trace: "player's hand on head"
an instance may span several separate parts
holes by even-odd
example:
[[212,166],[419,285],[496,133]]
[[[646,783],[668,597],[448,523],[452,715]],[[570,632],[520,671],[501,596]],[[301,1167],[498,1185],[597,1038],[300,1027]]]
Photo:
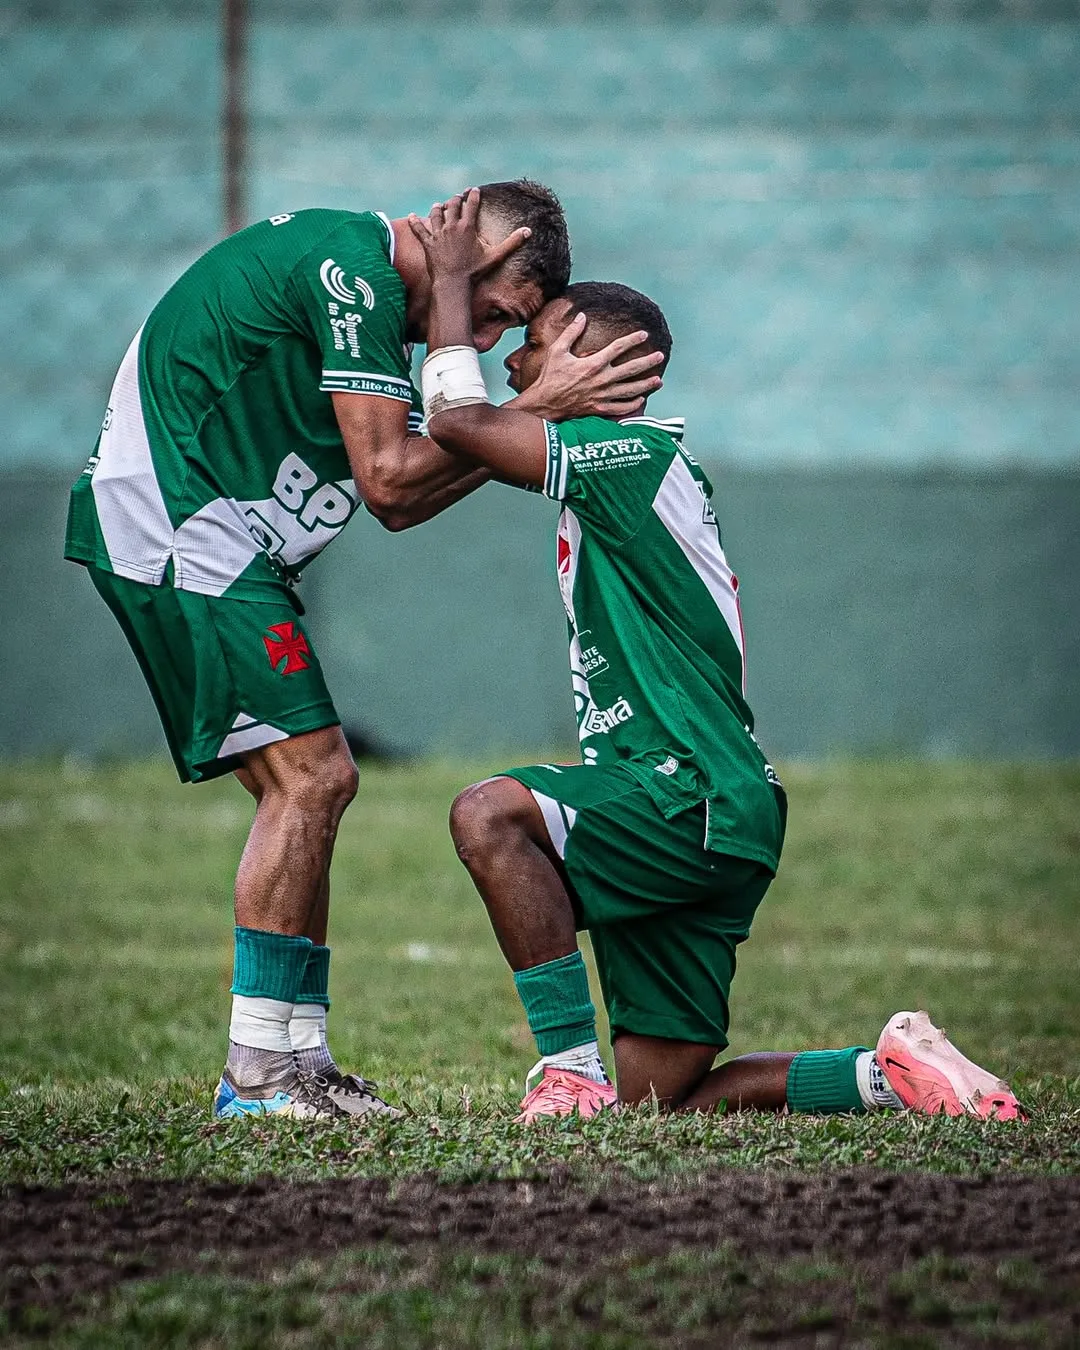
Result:
[[585,356],[575,356],[571,349],[587,327],[586,315],[578,313],[548,349],[538,379],[529,391],[530,396],[552,421],[586,416],[627,417],[641,411],[646,398],[662,386],[662,379],[654,370],[664,360],[662,352],[651,352],[636,356],[627,355],[648,339],[648,334],[640,330],[619,337],[596,352]]
[[411,229],[424,249],[430,277],[465,276],[473,280],[499,267],[532,233],[527,227],[520,227],[498,243],[489,243],[482,238],[478,229],[480,194],[478,189],[472,188],[463,194],[456,194],[443,203],[434,204],[426,221],[413,214],[408,217]]

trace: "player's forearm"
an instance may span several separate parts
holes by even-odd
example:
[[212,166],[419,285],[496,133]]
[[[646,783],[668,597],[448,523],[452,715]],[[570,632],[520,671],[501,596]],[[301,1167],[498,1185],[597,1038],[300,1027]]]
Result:
[[405,529],[430,518],[478,487],[490,476],[487,470],[449,453],[428,437],[408,436],[402,443],[368,459],[364,467],[363,482],[358,479],[358,486],[369,511],[388,529],[395,531]]
[[488,467],[493,477],[512,484],[538,486],[543,484],[547,463],[547,436],[543,421],[531,414],[522,412],[509,404],[497,407],[484,403],[448,409],[430,417],[431,431],[447,449]]
[[472,281],[468,275],[456,274],[435,275],[432,284],[427,340],[428,352],[444,347],[473,345],[471,306],[472,296]]
[[394,517],[394,522],[386,527],[399,530],[423,523],[445,510],[491,480],[491,472],[486,467],[466,465],[459,461],[458,477],[438,487],[430,489],[417,497],[409,508]]

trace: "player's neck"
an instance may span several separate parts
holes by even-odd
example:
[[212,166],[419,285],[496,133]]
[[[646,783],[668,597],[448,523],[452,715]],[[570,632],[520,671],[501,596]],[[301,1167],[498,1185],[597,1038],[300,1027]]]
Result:
[[428,272],[423,248],[414,235],[406,217],[390,221],[394,236],[394,254],[393,265],[405,283],[406,290],[410,295],[416,292],[428,290]]
[[417,333],[425,333],[430,302],[430,280],[423,248],[413,233],[407,218],[397,218],[390,222],[394,237],[394,251],[393,266],[401,277],[406,289],[406,326],[411,330],[409,340],[417,340]]

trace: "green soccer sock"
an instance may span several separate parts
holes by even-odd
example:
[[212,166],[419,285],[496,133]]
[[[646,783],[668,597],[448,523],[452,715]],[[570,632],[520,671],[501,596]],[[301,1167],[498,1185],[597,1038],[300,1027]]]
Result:
[[787,1104],[791,1112],[829,1114],[866,1111],[857,1081],[856,1060],[867,1052],[865,1047],[856,1046],[841,1050],[809,1051],[796,1055],[789,1068],[786,1089]]
[[237,926],[235,930],[234,971],[231,993],[245,997],[271,999],[292,1005],[296,1002],[313,944],[310,939]]
[[541,1056],[553,1055],[596,1041],[595,1012],[589,991],[587,971],[580,950],[569,955],[513,974],[514,981]]
[[306,964],[298,993],[295,1002],[320,1004],[325,1008],[329,1008],[330,1004],[328,992],[329,981],[330,947],[312,943],[307,956]]

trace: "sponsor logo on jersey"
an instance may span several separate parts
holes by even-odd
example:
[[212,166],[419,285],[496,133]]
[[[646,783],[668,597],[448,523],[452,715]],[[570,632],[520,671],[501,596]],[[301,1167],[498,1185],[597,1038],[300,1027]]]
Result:
[[651,454],[639,438],[634,437],[595,442],[587,442],[579,446],[567,446],[567,452],[571,463],[578,472],[632,466],[651,459]]
[[283,213],[269,217],[269,223],[273,226],[279,226],[291,221],[294,217],[294,213]]
[[358,360],[361,355],[359,340],[359,328],[363,321],[363,316],[356,311],[348,310],[342,315],[338,304],[330,301],[327,306],[328,316],[333,338],[334,349],[342,353],[347,349],[351,357]]
[[586,639],[590,634],[592,630],[583,630],[578,636],[581,651],[580,670],[586,679],[604,672],[609,669],[608,662],[596,645],[586,645]]
[[611,707],[601,710],[594,703],[588,707],[583,718],[579,731],[581,737],[610,733],[617,726],[630,720],[635,715],[626,698],[620,698]]
[[285,675],[309,669],[309,662],[305,659],[310,653],[310,647],[304,634],[297,630],[293,622],[287,621],[269,627],[263,639],[271,666],[278,674]]
[[281,462],[274,481],[271,498],[260,502],[239,503],[248,527],[258,546],[270,555],[291,563],[323,546],[347,523],[357,506],[358,494],[350,496],[349,485],[320,481],[318,476],[296,453],[291,453]]
[[346,284],[344,270],[331,258],[327,258],[320,266],[320,279],[326,290],[337,300],[347,304],[355,304],[359,300],[362,306],[371,312],[375,306],[375,296],[372,288],[367,281],[358,276],[353,278],[353,288]]
[[[767,781],[775,787],[782,787],[782,784],[773,766],[765,760],[764,765],[764,775]],[[744,729],[760,752],[761,747],[749,725],[744,725]]]

